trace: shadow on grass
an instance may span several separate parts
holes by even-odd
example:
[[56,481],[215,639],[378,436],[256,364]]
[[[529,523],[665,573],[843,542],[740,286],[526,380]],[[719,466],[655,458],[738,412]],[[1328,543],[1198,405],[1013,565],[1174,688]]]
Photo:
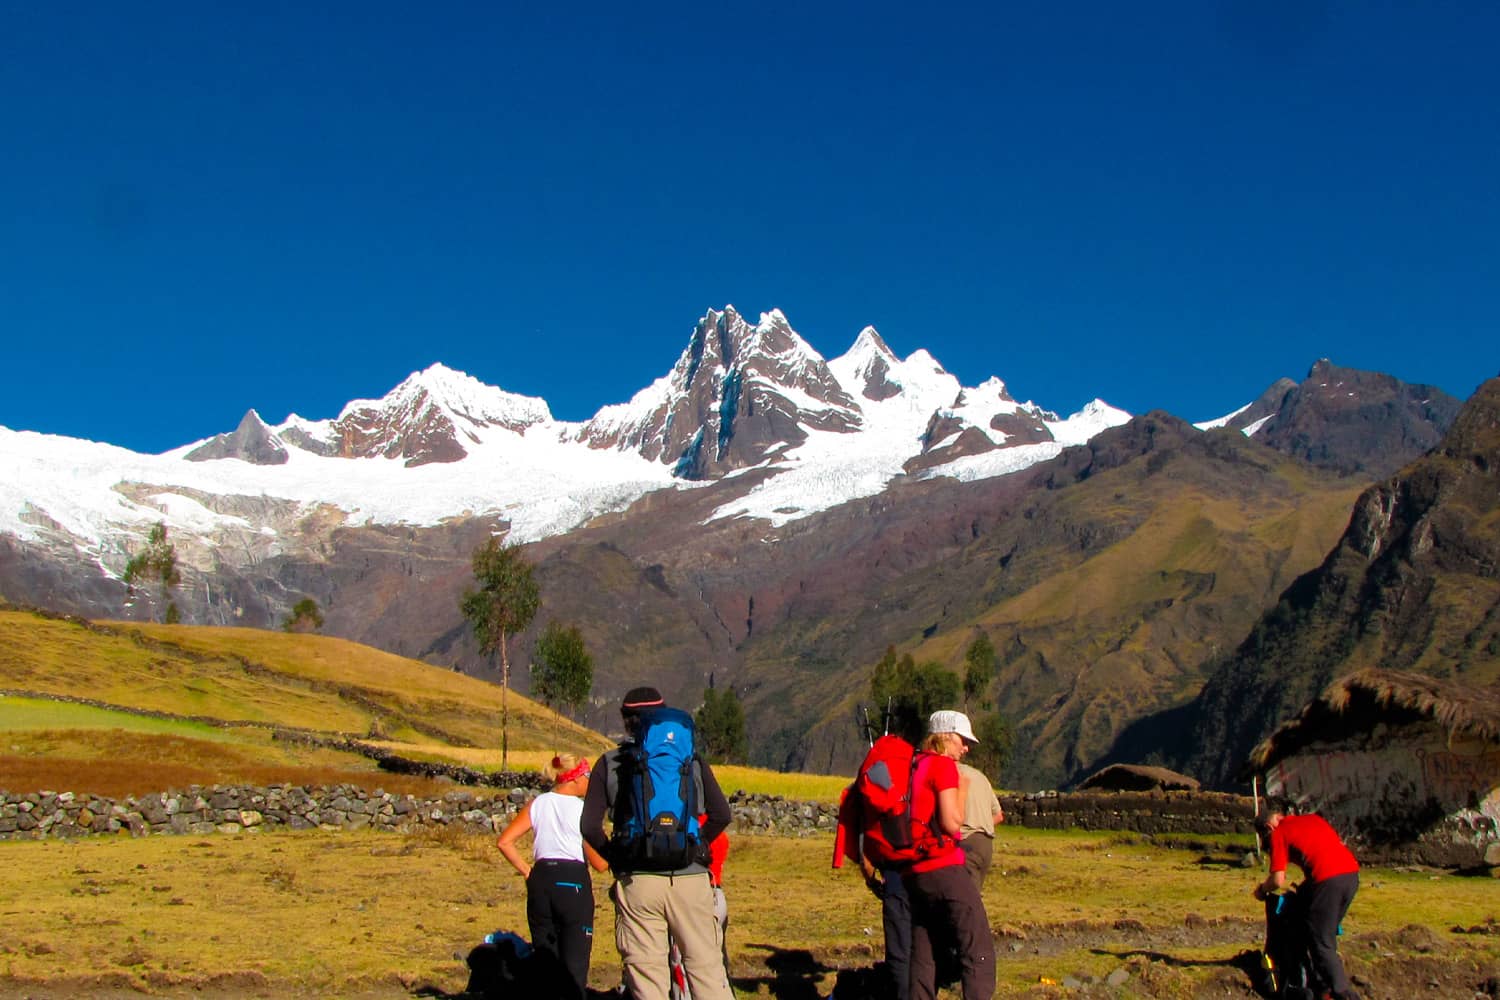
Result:
[[749,944],[748,948],[767,951],[764,964],[770,975],[765,976],[733,978],[731,982],[737,991],[758,995],[761,987],[765,987],[769,995],[780,1000],[817,1000],[821,995],[817,985],[824,975],[837,971],[814,958],[809,950],[780,948],[769,944]]
[[1136,957],[1140,957],[1175,968],[1197,968],[1226,967],[1240,969],[1253,979],[1259,966],[1260,952],[1252,949],[1243,951],[1230,958],[1212,960],[1183,958],[1161,952],[1143,949],[1117,950],[1096,948],[1091,950],[1091,954],[1113,957],[1122,960]]
[[[449,992],[431,985],[424,985],[412,991],[411,996],[436,1000],[488,1000],[485,993],[463,991]],[[586,992],[585,1000],[619,1000],[620,994],[613,990],[602,991],[589,988]],[[515,1000],[523,1000],[523,995],[517,992]],[[528,997],[524,1000],[542,1000],[538,997]]]

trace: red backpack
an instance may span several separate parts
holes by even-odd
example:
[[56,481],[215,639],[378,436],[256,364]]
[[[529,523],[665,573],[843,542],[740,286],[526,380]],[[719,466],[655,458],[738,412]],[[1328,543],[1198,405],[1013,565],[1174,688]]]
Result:
[[887,734],[877,739],[862,762],[855,780],[844,792],[840,803],[833,867],[841,867],[844,858],[857,859],[862,851],[877,867],[899,867],[924,858],[953,843],[952,837],[938,834],[929,823],[915,820],[911,813],[912,779],[922,754],[901,737]]

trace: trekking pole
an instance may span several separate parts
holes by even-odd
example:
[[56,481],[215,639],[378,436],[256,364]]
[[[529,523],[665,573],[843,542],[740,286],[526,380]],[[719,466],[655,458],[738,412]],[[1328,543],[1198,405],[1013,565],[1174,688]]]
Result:
[[[1254,806],[1253,817],[1258,820],[1261,813],[1258,779],[1258,775],[1252,775],[1252,794]],[[1258,866],[1262,863],[1259,827],[1253,824],[1256,861]]]

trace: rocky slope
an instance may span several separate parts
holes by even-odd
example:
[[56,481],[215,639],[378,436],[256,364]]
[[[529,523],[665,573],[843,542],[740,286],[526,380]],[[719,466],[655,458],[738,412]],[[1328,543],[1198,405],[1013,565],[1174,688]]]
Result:
[[1432,386],[1404,383],[1390,375],[1341,367],[1325,359],[1317,361],[1299,385],[1282,378],[1249,406],[1219,423],[1248,432],[1268,446],[1342,474],[1379,478],[1393,473],[1410,459],[1435,447],[1459,410],[1461,401]]
[[1378,666],[1490,684],[1500,680],[1500,378],[1484,383],[1464,406],[1438,448],[1360,494],[1345,532],[1321,564],[1290,585],[1238,646],[1213,672],[1198,699],[1175,717],[1148,719],[1137,725],[1127,740],[1133,753],[1150,747],[1212,785],[1229,786],[1252,746],[1299,709],[1334,678],[1363,667]]

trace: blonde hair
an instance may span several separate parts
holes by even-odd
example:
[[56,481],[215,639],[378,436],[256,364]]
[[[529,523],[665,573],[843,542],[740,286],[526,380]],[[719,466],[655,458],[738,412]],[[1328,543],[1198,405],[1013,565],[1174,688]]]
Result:
[[558,777],[576,768],[580,762],[580,758],[576,754],[568,752],[561,752],[554,755],[548,763],[542,767],[541,772],[543,778],[549,781],[553,781]]
[[921,747],[924,751],[942,754],[946,754],[947,737],[954,734],[946,733],[929,733],[924,737]]

